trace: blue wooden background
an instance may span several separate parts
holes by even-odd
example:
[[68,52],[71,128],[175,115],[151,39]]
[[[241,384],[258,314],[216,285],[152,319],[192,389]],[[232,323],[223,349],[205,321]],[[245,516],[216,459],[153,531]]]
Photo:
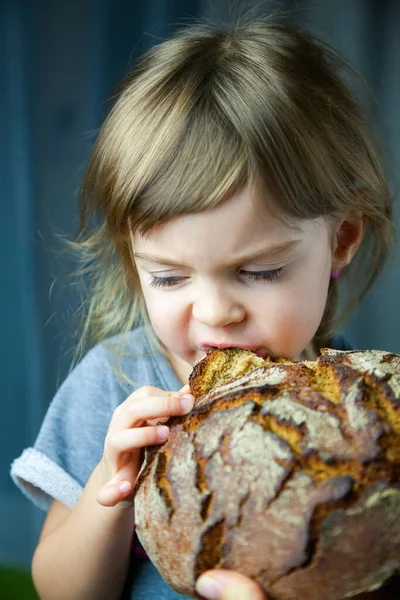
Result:
[[[60,251],[57,234],[72,234],[76,226],[76,189],[97,128],[105,116],[112,88],[126,72],[130,58],[169,33],[177,23],[190,16],[228,17],[235,3],[224,0],[150,0],[140,3],[132,0],[1,0],[0,5],[0,223],[1,289],[0,354],[0,563],[29,566],[43,517],[14,487],[8,475],[10,462],[34,441],[48,403],[68,371],[74,339],[74,313],[79,298],[68,274],[72,266]],[[314,0],[290,2],[267,2],[266,7],[294,9],[293,19],[322,35],[353,61],[366,78],[378,101],[376,111],[382,140],[391,169],[392,186],[397,195],[400,154],[400,2],[392,0]],[[350,319],[346,332],[357,346],[387,349],[400,353],[400,260],[396,262]]]

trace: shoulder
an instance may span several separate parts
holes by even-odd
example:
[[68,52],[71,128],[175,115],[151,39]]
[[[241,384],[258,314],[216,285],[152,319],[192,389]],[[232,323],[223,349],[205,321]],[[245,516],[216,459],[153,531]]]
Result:
[[130,331],[124,335],[119,334],[109,338],[91,348],[78,364],[78,367],[83,364],[87,369],[94,368],[97,366],[113,368],[117,361],[133,361],[148,358],[149,354],[155,351],[154,346],[153,349],[148,335],[142,327]]
[[74,379],[94,383],[96,387],[100,385],[111,387],[120,394],[125,395],[131,393],[140,387],[147,385],[168,389],[175,389],[176,383],[174,374],[166,358],[157,345],[154,334],[150,331],[143,327],[139,327],[124,335],[117,335],[106,340],[92,348],[82,359],[71,373]]

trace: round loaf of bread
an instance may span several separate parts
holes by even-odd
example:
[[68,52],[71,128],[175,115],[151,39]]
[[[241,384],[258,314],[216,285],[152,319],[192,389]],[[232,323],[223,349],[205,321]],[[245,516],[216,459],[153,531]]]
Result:
[[256,580],[271,600],[339,600],[377,589],[400,571],[400,356],[382,351],[344,352],[324,349],[316,362],[294,362],[282,359],[265,361],[248,351],[236,349],[215,350],[195,366],[189,382],[197,403],[188,416],[170,419],[170,437],[164,445],[149,448],[135,488],[135,517],[137,534],[148,555],[166,582],[179,593],[196,599],[195,581],[205,570],[216,567],[236,570]]

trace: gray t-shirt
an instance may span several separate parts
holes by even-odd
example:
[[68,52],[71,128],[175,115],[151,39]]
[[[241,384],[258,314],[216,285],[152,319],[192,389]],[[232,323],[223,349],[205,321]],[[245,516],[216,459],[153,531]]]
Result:
[[[13,462],[11,469],[11,477],[24,494],[46,512],[55,499],[72,509],[79,498],[92,472],[102,457],[105,436],[115,408],[138,388],[148,385],[171,391],[179,390],[182,386],[164,355],[153,348],[143,328],[138,328],[127,335],[124,341],[123,356],[119,358],[110,346],[118,347],[119,337],[113,338],[105,344],[99,345],[91,350],[65,380],[55,396],[47,412],[34,446],[23,451],[22,455]],[[138,600],[176,600],[184,598],[167,585],[149,560],[132,557],[130,576],[123,597]],[[343,350],[351,349],[340,336],[332,339],[331,348]],[[115,375],[117,366],[130,378],[130,384]]]

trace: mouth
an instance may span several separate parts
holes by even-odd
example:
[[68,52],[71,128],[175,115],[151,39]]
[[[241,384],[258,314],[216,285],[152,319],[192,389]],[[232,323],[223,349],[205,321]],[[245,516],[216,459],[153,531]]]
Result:
[[223,342],[219,344],[215,343],[200,344],[200,350],[203,354],[201,358],[202,359],[212,350],[216,348],[221,349],[231,348],[234,347],[250,351],[254,353],[261,358],[265,360],[270,354],[266,348],[240,344],[232,343],[227,344]]
[[270,355],[266,349],[264,348],[260,348],[256,350],[255,349],[255,354],[264,360],[268,358]]
[[202,358],[203,358],[211,351],[217,348],[220,349],[224,349],[234,347],[234,344],[227,344],[207,343],[205,344],[201,344],[199,348],[203,355]]

